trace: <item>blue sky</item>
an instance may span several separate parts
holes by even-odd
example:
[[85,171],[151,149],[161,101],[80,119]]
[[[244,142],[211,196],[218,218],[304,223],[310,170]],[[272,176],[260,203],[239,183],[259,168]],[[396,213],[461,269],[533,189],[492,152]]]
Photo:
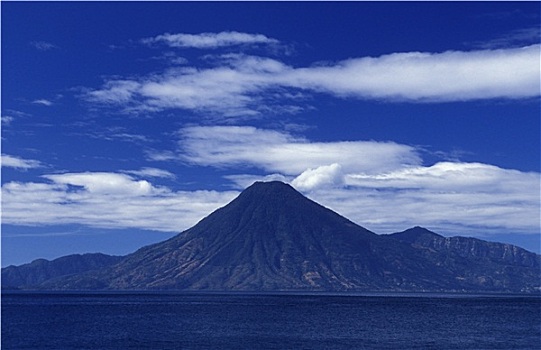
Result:
[[144,245],[163,240],[190,227],[257,180],[280,180],[290,183],[302,193],[378,234],[393,233],[418,225],[445,235],[461,235],[511,243],[540,252],[540,89],[539,2],[420,3],[398,2],[291,3],[91,2],[26,3],[2,2],[2,266],[75,253],[96,252],[124,255]]

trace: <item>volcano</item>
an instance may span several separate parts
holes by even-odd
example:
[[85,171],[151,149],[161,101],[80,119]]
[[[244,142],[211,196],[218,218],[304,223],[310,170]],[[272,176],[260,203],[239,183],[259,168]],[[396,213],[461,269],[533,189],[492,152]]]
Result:
[[[539,290],[540,278],[539,270],[541,257],[518,247],[461,237],[450,246],[446,242],[447,238],[419,227],[392,235],[378,235],[307,198],[285,183],[279,182],[256,182],[227,205],[215,211],[191,228],[166,241],[142,248],[107,267],[92,271],[53,278],[42,283],[36,288],[62,290],[92,289],[97,290],[176,290],[199,291],[476,291],[495,291],[518,292]],[[474,245],[479,254],[471,253]]]

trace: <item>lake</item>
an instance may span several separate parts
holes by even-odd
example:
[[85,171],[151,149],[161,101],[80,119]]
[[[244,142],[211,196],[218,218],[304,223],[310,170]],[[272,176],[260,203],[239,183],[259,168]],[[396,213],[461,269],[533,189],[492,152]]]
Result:
[[64,293],[60,294],[38,293],[2,293],[2,349],[257,349],[541,349],[541,298],[537,296],[397,294],[346,295],[334,294],[228,294],[144,293]]

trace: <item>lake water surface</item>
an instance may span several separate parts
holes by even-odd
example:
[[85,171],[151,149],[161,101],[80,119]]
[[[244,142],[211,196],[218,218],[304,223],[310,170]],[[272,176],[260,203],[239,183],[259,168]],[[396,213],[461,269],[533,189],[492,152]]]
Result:
[[154,293],[62,294],[2,293],[2,349],[236,349],[541,349],[541,298],[532,296],[400,295],[358,295],[286,294],[266,295],[244,294],[176,294]]

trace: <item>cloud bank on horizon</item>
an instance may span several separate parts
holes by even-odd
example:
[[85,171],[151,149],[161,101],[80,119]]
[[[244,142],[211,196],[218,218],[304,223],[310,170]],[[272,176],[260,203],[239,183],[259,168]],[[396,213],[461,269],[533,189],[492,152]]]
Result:
[[[350,142],[314,142],[277,131],[235,126],[187,127],[179,132],[178,148],[172,157],[195,166],[242,169],[257,168],[264,170],[268,175],[237,174],[226,176],[235,189],[243,189],[255,181],[278,180],[290,183],[313,199],[376,231],[387,232],[415,224],[468,233],[481,229],[486,231],[509,230],[516,232],[537,234],[539,230],[539,212],[540,174],[500,168],[492,165],[477,163],[441,162],[428,166],[423,165],[420,151],[413,147],[399,144],[364,141]],[[214,210],[226,204],[238,194],[237,190],[223,192],[213,191],[176,191],[166,187],[153,185],[148,179],[159,177],[175,177],[170,172],[153,167],[114,173],[96,172],[49,174],[41,176],[49,182],[41,183],[7,183],[2,186],[4,223],[21,225],[66,224],[81,223],[91,226],[111,228],[139,228],[170,232],[176,232],[189,227]],[[3,165],[22,169],[39,166],[39,162],[3,155]],[[28,215],[28,203],[32,203],[32,215]]]
[[[186,191],[153,183],[159,179],[174,180],[176,175],[170,171],[152,166],[116,171],[96,171],[44,170],[40,178],[32,181],[10,181],[2,185],[2,223],[16,225],[82,224],[94,227],[119,228],[136,228],[170,232],[177,232],[189,227],[212,211],[232,200],[241,190],[256,180],[277,179],[290,183],[316,201],[377,232],[389,232],[413,225],[421,225],[448,231],[473,232],[478,229],[535,234],[539,234],[539,209],[540,173],[515,170],[477,162],[443,161],[428,164],[420,147],[389,141],[356,140],[314,141],[298,133],[252,125],[251,121],[284,115],[290,116],[313,107],[313,100],[320,94],[336,99],[374,100],[389,103],[436,103],[499,99],[517,101],[540,97],[540,44],[518,47],[464,51],[426,52],[395,52],[375,57],[357,57],[305,66],[295,66],[275,57],[249,54],[242,51],[255,46],[264,51],[286,44],[262,34],[230,31],[198,34],[170,33],[139,39],[138,43],[154,50],[159,48],[210,50],[210,54],[200,56],[198,61],[171,60],[171,65],[161,71],[143,74],[107,77],[102,86],[83,88],[82,100],[93,107],[110,113],[144,115],[148,118],[158,112],[189,111],[201,117],[200,123],[184,126],[172,132],[174,147],[147,154],[147,162],[171,162],[194,168],[227,169],[237,171],[222,178],[232,189],[227,191],[208,190]],[[2,154],[2,166],[21,171],[44,168],[43,161]],[[37,41],[34,45],[38,50],[47,51],[57,47],[53,44]],[[52,106],[49,100],[37,99],[31,103]]]

